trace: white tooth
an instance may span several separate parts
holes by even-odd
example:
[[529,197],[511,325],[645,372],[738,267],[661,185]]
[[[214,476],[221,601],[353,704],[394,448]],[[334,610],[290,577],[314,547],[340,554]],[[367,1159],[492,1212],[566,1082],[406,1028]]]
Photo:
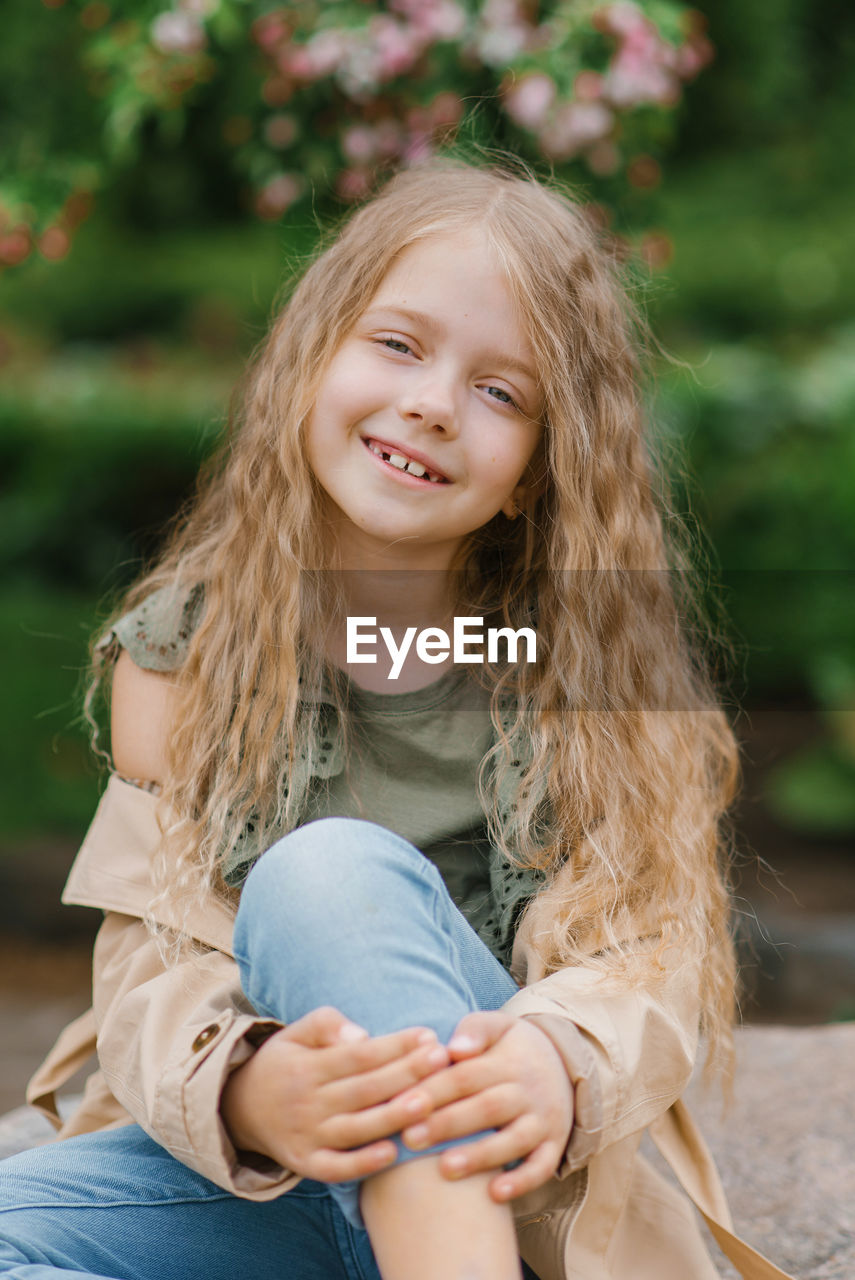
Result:
[[376,455],[382,457],[382,449],[376,444],[372,443],[370,446],[371,451]]
[[436,483],[441,482],[442,478],[439,474],[435,473],[428,473],[428,477],[430,481]]
[[406,469],[407,464],[407,460],[405,456],[395,453],[389,455],[388,461],[397,468],[402,470]]
[[417,477],[423,477],[426,473],[426,468],[421,464],[411,459],[406,467],[409,473]]

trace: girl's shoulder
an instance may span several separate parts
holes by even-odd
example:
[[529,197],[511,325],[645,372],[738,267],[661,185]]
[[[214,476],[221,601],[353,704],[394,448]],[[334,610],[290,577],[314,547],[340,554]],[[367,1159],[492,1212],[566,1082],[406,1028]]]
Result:
[[137,666],[145,670],[164,672],[176,670],[184,661],[193,635],[202,617],[204,605],[204,588],[198,585],[189,590],[181,585],[169,585],[158,589],[117,620],[99,642],[98,648],[104,649],[117,645],[127,651]]

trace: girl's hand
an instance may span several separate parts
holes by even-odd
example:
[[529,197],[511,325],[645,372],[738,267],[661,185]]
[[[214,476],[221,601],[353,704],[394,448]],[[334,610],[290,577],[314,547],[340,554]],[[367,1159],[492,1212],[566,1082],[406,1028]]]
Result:
[[[393,1164],[398,1148],[388,1138],[413,1120],[414,1113],[400,1097],[450,1060],[431,1029],[415,1027],[373,1038],[331,1007],[317,1009],[271,1036],[229,1077],[221,1098],[220,1112],[236,1149],[260,1153],[302,1176],[330,1183],[360,1178]],[[426,1114],[431,1106],[427,1098],[416,1116]]]
[[478,1141],[451,1149],[440,1155],[440,1170],[446,1178],[455,1179],[501,1167],[517,1159],[524,1162],[515,1169],[501,1172],[488,1184],[492,1199],[502,1202],[518,1197],[544,1183],[557,1169],[570,1135],[574,1113],[573,1089],[560,1056],[548,1037],[532,1022],[499,1012],[475,1012],[461,1020],[448,1046],[453,1063],[424,1081],[401,1101],[417,1106],[429,1099],[429,1118],[403,1131],[404,1144],[415,1150],[491,1128],[499,1131]]

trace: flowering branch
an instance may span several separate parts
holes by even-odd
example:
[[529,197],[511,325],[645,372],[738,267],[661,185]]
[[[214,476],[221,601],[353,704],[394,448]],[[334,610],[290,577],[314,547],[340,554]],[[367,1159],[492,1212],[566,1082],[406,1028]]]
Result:
[[658,182],[662,118],[680,99],[682,88],[713,56],[701,15],[672,0],[481,0],[287,0],[271,11],[262,0],[172,0],[115,0],[42,0],[52,8],[69,6],[87,29],[83,64],[89,87],[103,106],[101,135],[75,166],[65,156],[47,157],[55,172],[49,191],[42,171],[28,189],[28,172],[0,173],[0,265],[15,265],[36,249],[47,259],[64,256],[98,186],[139,154],[143,126],[151,119],[171,124],[176,135],[192,105],[237,98],[238,107],[220,120],[224,157],[258,217],[276,219],[310,193],[354,200],[368,192],[380,172],[417,163],[464,128],[481,142],[513,151],[533,165],[585,166],[590,180],[607,179],[643,187]]

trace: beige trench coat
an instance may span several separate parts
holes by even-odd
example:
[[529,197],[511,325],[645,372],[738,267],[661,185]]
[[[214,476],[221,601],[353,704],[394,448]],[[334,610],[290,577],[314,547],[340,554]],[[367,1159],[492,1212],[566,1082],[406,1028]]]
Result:
[[[684,1196],[661,1177],[637,1151],[644,1129],[648,1130],[721,1245],[748,1280],[787,1280],[786,1275],[732,1235],[728,1208],[710,1155],[679,1097],[691,1074],[697,1046],[697,1000],[689,977],[675,978],[666,992],[607,995],[597,990],[596,974],[576,967],[543,977],[523,927],[514,944],[513,973],[526,984],[504,1008],[536,1022],[559,1050],[575,1088],[577,1117],[560,1169],[546,1184],[513,1203],[521,1253],[542,1280],[714,1280],[717,1273],[702,1242],[696,1218]],[[95,944],[93,1009],[67,1027],[29,1085],[27,1099],[46,1114],[65,1136],[136,1122],[179,1160],[237,1196],[263,1201],[282,1195],[300,1179],[285,1168],[263,1173],[241,1162],[219,1117],[218,1103],[227,1076],[253,1053],[252,1037],[272,1025],[253,1011],[242,991],[231,949],[233,915],[213,897],[189,918],[189,931],[202,946],[167,970],[141,918],[152,899],[150,859],[160,839],[156,797],[113,776],[71,872],[62,900],[103,909],[106,914]],[[100,1066],[89,1079],[79,1108],[63,1125],[58,1118],[55,1092],[96,1050]],[[165,907],[160,922],[175,927]]]

